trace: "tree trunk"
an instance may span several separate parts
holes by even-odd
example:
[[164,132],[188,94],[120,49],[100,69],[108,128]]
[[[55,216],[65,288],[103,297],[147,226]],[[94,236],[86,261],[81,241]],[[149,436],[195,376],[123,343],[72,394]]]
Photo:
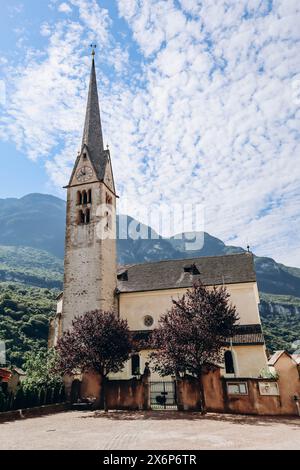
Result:
[[176,374],[175,378],[175,382],[177,397],[177,407],[178,411],[184,411],[183,399],[182,392],[183,378],[182,380],[178,374]]
[[102,380],[102,398],[103,408],[106,413],[108,410],[106,398],[106,388],[107,378],[104,376]]
[[105,400],[104,396],[105,392],[105,378],[102,376],[104,375],[99,375],[99,392],[94,403],[93,404],[92,408],[96,410],[103,409],[104,409],[105,404]]
[[200,397],[200,402],[199,411],[200,411],[202,415],[206,414],[206,410],[205,395],[204,387],[203,382],[203,373],[201,372],[198,376],[199,385]]

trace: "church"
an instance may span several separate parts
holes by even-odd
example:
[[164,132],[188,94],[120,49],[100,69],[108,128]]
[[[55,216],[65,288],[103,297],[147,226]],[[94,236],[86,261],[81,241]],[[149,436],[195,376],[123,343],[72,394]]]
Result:
[[[95,55],[93,51],[85,121],[81,149],[77,157],[67,188],[67,204],[64,273],[64,290],[58,298],[57,313],[50,326],[49,346],[53,346],[62,332],[70,328],[74,317],[93,310],[113,310],[122,318],[127,319],[129,327],[135,337],[145,338],[152,329],[157,327],[160,316],[171,307],[172,299],[182,295],[198,278],[206,286],[225,285],[237,310],[240,319],[237,331],[234,337],[230,338],[224,348],[224,362],[221,366],[221,373],[224,377],[239,378],[258,378],[267,367],[267,359],[258,306],[259,298],[254,267],[253,256],[250,252],[238,254],[152,262],[118,267],[116,259],[116,204],[117,196],[114,181],[110,151],[104,148],[95,65]],[[121,372],[110,376],[110,380],[127,380],[143,372],[149,355],[149,350],[142,350],[132,356]],[[159,377],[156,372],[151,372],[151,381],[163,382],[171,379]],[[99,225],[106,236],[99,236],[98,229]]]

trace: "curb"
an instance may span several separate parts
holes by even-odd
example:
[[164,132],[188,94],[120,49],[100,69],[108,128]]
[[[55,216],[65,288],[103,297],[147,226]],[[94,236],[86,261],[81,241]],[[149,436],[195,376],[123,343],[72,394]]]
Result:
[[37,417],[49,414],[61,412],[66,411],[70,409],[70,404],[66,403],[61,403],[57,404],[46,405],[25,409],[21,409],[10,411],[0,413],[0,423],[11,421],[24,419],[28,418]]

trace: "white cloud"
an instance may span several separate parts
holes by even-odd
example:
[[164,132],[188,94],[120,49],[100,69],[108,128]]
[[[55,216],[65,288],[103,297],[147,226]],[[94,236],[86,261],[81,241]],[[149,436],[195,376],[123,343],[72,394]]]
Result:
[[[150,50],[147,42],[156,45],[156,27],[160,30],[159,37],[165,39],[168,29],[164,22],[167,12],[159,14],[161,2],[140,2],[141,8],[130,15],[124,2],[119,0],[120,10],[133,29],[134,36],[146,57],[152,54],[147,71],[148,83],[148,100],[151,111],[150,116],[160,120],[156,125],[156,139],[151,131],[156,124],[150,119],[145,135],[144,145],[151,156],[157,147],[155,180],[151,188],[152,197],[158,199],[161,192],[166,200],[173,201],[179,193],[183,200],[204,200],[206,205],[206,229],[211,233],[245,246],[247,241],[261,254],[272,255],[291,264],[300,263],[299,237],[295,234],[300,211],[297,205],[297,181],[300,175],[300,167],[295,165],[295,155],[299,154],[299,139],[296,100],[291,100],[291,78],[300,65],[297,53],[297,7],[286,12],[281,2],[277,2],[278,11],[270,12],[262,8],[262,2],[210,2],[181,1],[184,10],[200,19],[192,29],[189,25],[195,19],[188,19],[185,28],[173,29],[173,36]],[[145,37],[144,30],[149,22],[146,8],[157,19]],[[265,209],[269,199],[277,201],[273,205],[271,214]],[[173,2],[162,2],[172,15],[174,8]],[[176,163],[164,165],[168,153]],[[198,162],[200,167],[191,179],[191,171]],[[249,14],[248,20],[242,18],[247,7]]]
[[62,3],[58,6],[58,11],[64,13],[71,13],[72,11],[72,9],[69,4],[68,4],[64,2]]
[[[113,18],[96,1],[70,0],[69,4],[79,12],[79,23],[66,19],[54,25],[43,25],[44,37],[49,29],[52,33],[45,56],[28,50],[27,63],[18,69],[13,81],[14,92],[10,98],[2,132],[9,136],[33,158],[44,158],[51,180],[57,187],[65,184],[80,141],[87,89],[88,59],[82,59],[82,44],[98,42],[97,62],[104,135],[110,144],[118,192],[128,199],[130,214],[137,217],[144,206],[162,201],[169,205],[180,200],[193,203],[204,202],[206,209],[206,231],[231,243],[246,246],[247,241],[258,254],[270,255],[288,264],[300,264],[300,237],[298,228],[300,214],[299,115],[298,88],[294,84],[300,73],[300,61],[297,49],[299,14],[298,2],[273,1],[273,11],[268,8],[269,3],[253,0],[231,1],[163,0],[118,0],[119,13],[127,22],[135,42],[123,44],[116,39]],[[141,56],[130,55],[129,46],[138,48]],[[137,74],[135,66],[138,59],[140,67]]]
[[46,22],[42,23],[42,24],[40,28],[40,34],[45,37],[47,37],[51,35],[51,26]]

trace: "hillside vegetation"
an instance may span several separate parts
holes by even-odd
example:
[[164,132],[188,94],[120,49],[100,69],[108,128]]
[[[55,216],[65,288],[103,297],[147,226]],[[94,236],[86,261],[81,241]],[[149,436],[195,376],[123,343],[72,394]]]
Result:
[[61,289],[62,285],[63,265],[63,261],[53,255],[42,250],[38,250],[27,247],[0,246],[0,281],[6,281],[26,284],[31,286]]
[[48,333],[49,319],[55,312],[56,304],[55,299],[62,288],[63,268],[63,261],[48,252],[27,247],[0,246],[0,339],[5,339],[7,360],[14,365],[22,367],[24,360],[24,353],[36,347],[46,347]]
[[36,347],[46,347],[47,343],[49,321],[49,317],[53,315],[55,311],[55,301],[58,291],[52,289],[33,287],[19,283],[1,282],[0,305],[0,339],[5,340],[6,347],[7,361],[12,364],[17,366],[22,367],[24,360],[24,353]]

